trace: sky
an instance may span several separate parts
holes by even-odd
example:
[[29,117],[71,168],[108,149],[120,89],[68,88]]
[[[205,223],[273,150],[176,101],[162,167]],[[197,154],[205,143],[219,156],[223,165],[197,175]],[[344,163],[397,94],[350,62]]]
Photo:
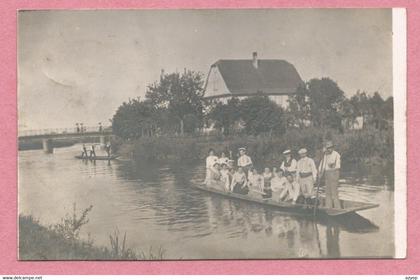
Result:
[[211,64],[220,59],[251,59],[254,50],[260,59],[284,59],[294,65],[304,81],[314,78],[329,77],[336,81],[346,95],[350,96],[361,90],[371,93],[378,91],[384,98],[392,96],[392,10],[388,9],[272,9],[268,10],[140,10],[24,11],[18,14],[18,90],[19,130],[74,127],[75,123],[81,122],[88,126],[93,126],[100,122],[107,125],[119,106],[130,98],[144,97],[147,85],[159,79],[161,68],[167,73],[181,71],[185,68],[202,72],[206,77]]

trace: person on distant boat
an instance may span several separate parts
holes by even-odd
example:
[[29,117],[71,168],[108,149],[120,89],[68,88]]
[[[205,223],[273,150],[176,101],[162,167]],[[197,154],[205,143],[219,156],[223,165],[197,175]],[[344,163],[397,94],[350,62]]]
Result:
[[206,173],[205,182],[206,184],[209,179],[210,181],[210,168],[214,166],[214,164],[218,162],[218,158],[215,155],[214,149],[210,148],[212,149],[209,149],[207,158],[206,159]]
[[271,188],[273,193],[273,197],[279,197],[280,195],[286,187],[287,181],[287,180],[282,169],[278,169],[276,173],[273,172],[273,177],[271,180]]
[[255,167],[252,167],[248,175],[248,184],[249,192],[250,190],[252,196],[256,196],[260,197],[261,194],[263,194],[263,177],[260,175]]
[[242,147],[243,148],[239,148],[239,151],[240,155],[237,162],[238,167],[242,167],[243,170],[245,174],[245,176],[248,176],[248,172],[251,168],[253,164],[251,159],[246,153],[246,148]]
[[232,192],[245,195],[248,194],[249,190],[247,184],[247,178],[244,172],[243,167],[238,167],[237,171],[234,174],[232,179],[231,186],[230,188]]
[[273,177],[273,175],[270,169],[266,167],[262,175],[263,179],[263,198],[270,198],[272,197],[271,180]]
[[293,174],[289,173],[286,173],[286,177],[287,181],[285,182],[285,186],[283,190],[280,194],[279,199],[282,201],[291,201],[295,204],[301,192],[301,189],[299,184],[295,180]]
[[332,141],[327,141],[325,147],[325,152],[320,164],[319,168],[320,176],[325,175],[325,182],[326,186],[325,193],[326,194],[325,201],[326,207],[331,208],[342,208],[341,205],[338,194],[338,185],[340,173],[341,161],[341,157],[339,153],[334,150],[334,146]]
[[225,191],[229,192],[230,190],[231,179],[232,175],[227,164],[222,164],[221,167],[221,172],[220,170],[221,176],[221,181],[222,181],[224,185]]
[[107,155],[108,159],[111,155],[111,145],[109,141],[105,146],[105,148]]
[[82,156],[81,154],[82,158],[84,157],[88,158],[88,154],[87,149],[85,144],[83,144],[82,149]]
[[280,168],[286,173],[286,172],[290,173],[295,176],[296,176],[297,165],[297,161],[296,160],[292,158],[290,149],[288,149],[284,151],[283,154],[285,157],[285,159],[282,163]]
[[313,159],[307,156],[307,149],[303,148],[299,150],[300,159],[297,163],[297,181],[302,191],[302,195],[306,198],[312,198],[314,195],[314,184],[317,178],[317,170]]
[[96,145],[92,144],[90,152],[90,158],[92,159],[96,158],[95,147],[95,146]]
[[229,158],[227,157],[225,152],[222,152],[220,158],[219,156],[218,163],[221,165],[226,164],[226,166],[229,162]]

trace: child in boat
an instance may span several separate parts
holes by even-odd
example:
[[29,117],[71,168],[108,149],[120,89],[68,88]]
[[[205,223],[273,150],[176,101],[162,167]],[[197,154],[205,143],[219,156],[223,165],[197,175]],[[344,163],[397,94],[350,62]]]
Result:
[[279,197],[280,200],[285,201],[292,201],[292,203],[296,203],[297,200],[301,192],[300,186],[299,185],[294,179],[294,177],[292,173],[286,173],[286,177],[287,181],[285,185],[285,187]]
[[221,176],[221,181],[223,182],[224,188],[225,191],[229,192],[230,190],[231,179],[232,175],[227,164],[222,164],[221,167],[221,172],[220,170]]
[[215,155],[214,149],[210,148],[212,149],[209,149],[208,155],[206,159],[206,172],[205,183],[207,184],[210,179],[210,170],[214,165],[214,164],[218,162],[218,158]]
[[242,167],[238,167],[237,171],[234,174],[232,178],[231,186],[230,188],[232,192],[245,195],[248,194],[249,190],[247,184],[247,180],[246,176]]
[[249,194],[252,196],[256,196],[260,197],[261,194],[263,194],[263,178],[258,172],[256,168],[252,167],[248,176],[248,187],[251,193]]
[[262,175],[263,179],[263,193],[265,193],[261,196],[264,198],[270,198],[272,197],[271,180],[273,176],[273,175],[270,169],[266,167]]
[[271,180],[271,188],[273,193],[273,197],[279,198],[284,189],[286,188],[287,180],[282,169],[278,169],[276,173],[273,172],[273,177]]

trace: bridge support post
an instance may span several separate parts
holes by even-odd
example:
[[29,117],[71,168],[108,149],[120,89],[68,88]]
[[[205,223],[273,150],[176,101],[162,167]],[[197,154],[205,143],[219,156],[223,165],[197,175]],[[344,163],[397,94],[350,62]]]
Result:
[[53,153],[53,147],[52,143],[53,145],[52,139],[42,139],[43,152],[44,151],[46,153]]

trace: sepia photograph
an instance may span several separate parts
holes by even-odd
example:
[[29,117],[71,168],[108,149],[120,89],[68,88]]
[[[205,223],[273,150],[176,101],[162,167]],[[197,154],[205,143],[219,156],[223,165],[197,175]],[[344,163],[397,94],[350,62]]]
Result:
[[405,213],[405,93],[394,90],[399,78],[395,71],[396,47],[395,17],[392,8],[327,9],[303,8],[299,9],[117,10],[18,10],[17,54],[18,58],[18,260],[201,260],[224,259],[310,259],[405,258],[405,216],[395,213]]

